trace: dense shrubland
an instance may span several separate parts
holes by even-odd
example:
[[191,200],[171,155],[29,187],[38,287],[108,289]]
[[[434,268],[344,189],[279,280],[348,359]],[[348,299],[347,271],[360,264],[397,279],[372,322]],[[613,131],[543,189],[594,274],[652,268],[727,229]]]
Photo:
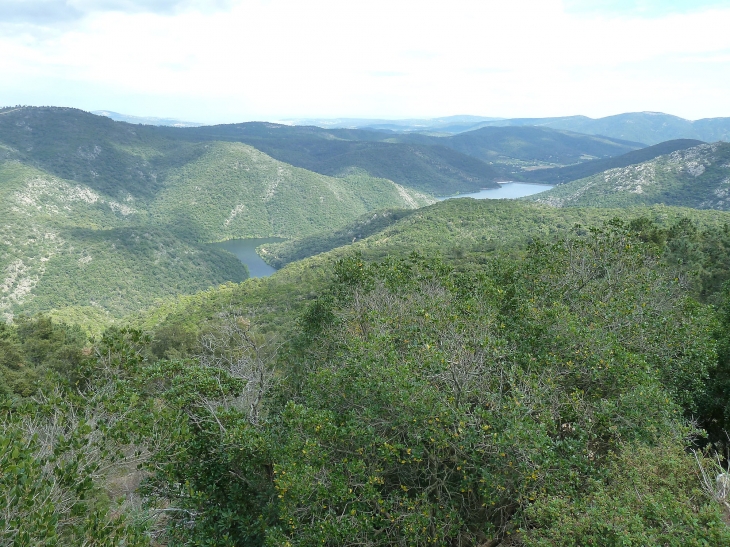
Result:
[[496,253],[507,253],[516,257],[524,254],[530,241],[538,239],[552,241],[570,231],[585,233],[588,226],[599,226],[613,218],[626,219],[643,242],[655,246],[662,262],[687,274],[692,294],[704,302],[718,303],[723,282],[729,278],[730,213],[659,206],[618,209],[590,208],[555,208],[511,201],[463,199],[446,201],[414,211],[395,212],[383,211],[365,216],[338,230],[287,242],[267,244],[261,247],[261,254],[270,264],[280,267],[329,250],[328,257],[341,257],[352,251],[359,251],[367,260],[380,259],[390,255],[406,255],[414,249],[426,255],[439,254],[461,270],[468,270]]
[[[665,230],[645,218],[627,224],[614,220],[597,229],[579,228],[555,241],[533,240],[522,254],[494,253],[480,262],[427,257],[419,253],[373,261],[352,252],[333,262],[331,274],[291,281],[257,280],[252,285],[272,283],[267,310],[254,289],[224,288],[157,324],[150,338],[133,329],[111,330],[89,347],[70,328],[39,317],[4,329],[2,339],[30,369],[44,367],[55,382],[39,386],[46,395],[15,391],[5,405],[2,456],[14,471],[28,477],[23,491],[4,489],[0,545],[83,544],[83,538],[99,538],[97,544],[238,545],[725,545],[730,535],[714,484],[701,481],[702,470],[713,479],[722,469],[711,456],[722,449],[728,422],[728,295],[720,290],[722,262],[713,260],[717,271],[708,277],[718,308],[699,303],[704,274],[692,274],[684,258],[705,245],[722,256],[724,248],[683,221]],[[40,339],[45,352],[56,365],[32,364],[30,356],[39,354]],[[19,519],[33,524],[27,536],[16,535]],[[300,295],[293,309],[279,303]],[[56,519],[61,507],[74,518]],[[43,501],[28,508],[27,495]],[[728,230],[717,228],[717,242]]]
[[[340,229],[263,249],[270,261],[287,266],[271,278],[229,283],[191,295],[179,294],[246,277],[242,265],[200,243],[237,235],[308,235],[399,200],[418,206],[424,197],[353,168],[335,179],[288,166],[240,143],[174,141],[168,131],[112,123],[64,109],[22,109],[4,114],[0,124],[2,312],[53,310],[47,315],[15,315],[13,323],[0,323],[0,546],[285,545],[448,545],[453,546],[730,545],[728,493],[714,478],[726,469],[730,420],[730,214],[658,206],[628,210],[556,208],[519,203],[456,200],[413,211],[391,210],[362,217]],[[711,146],[712,158],[691,157],[667,189],[681,198],[688,182],[724,201],[725,147]],[[471,183],[449,159],[460,155],[432,150],[421,167]],[[345,145],[357,161],[373,164],[367,152],[388,146],[370,132],[374,145]],[[241,130],[275,133],[284,126],[219,126],[233,141]],[[151,309],[103,330],[110,319],[155,303]],[[412,143],[387,149],[422,153],[428,146]],[[399,172],[398,156],[387,156],[386,168]],[[287,133],[301,146],[306,129]]]

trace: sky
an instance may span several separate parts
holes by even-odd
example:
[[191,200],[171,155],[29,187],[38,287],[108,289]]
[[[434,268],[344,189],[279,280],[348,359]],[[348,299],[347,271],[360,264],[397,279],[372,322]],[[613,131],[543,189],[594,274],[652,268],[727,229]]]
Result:
[[580,114],[595,117],[638,111],[660,111],[691,119],[730,115],[730,0],[117,0],[0,0],[0,107],[19,104],[69,106],[90,110],[110,110],[130,115],[166,117],[206,123],[346,117],[415,118],[466,114],[501,117],[542,117]]

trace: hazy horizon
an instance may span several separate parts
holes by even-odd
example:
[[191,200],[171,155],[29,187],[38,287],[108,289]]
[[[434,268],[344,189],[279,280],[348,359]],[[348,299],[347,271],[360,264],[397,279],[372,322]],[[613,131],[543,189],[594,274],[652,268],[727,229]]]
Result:
[[6,0],[0,4],[0,68],[5,76],[0,91],[0,104],[73,106],[87,111],[108,110],[134,116],[170,118],[201,123],[221,123],[229,121],[354,118],[388,119],[439,118],[451,112],[502,118],[583,115],[596,118],[628,112],[661,111],[690,120],[730,116],[730,12],[729,4],[712,0],[516,0],[510,3],[474,0],[411,2],[313,0],[305,3],[286,0]]
[[[429,121],[453,118],[465,117],[482,118],[494,120],[526,119],[563,118],[583,116],[594,120],[627,114],[654,114],[681,117],[669,112],[649,111],[625,112],[619,112],[599,117],[593,117],[578,113],[559,116],[521,116],[509,117],[492,115],[470,114],[464,113],[440,115],[428,117],[422,116],[394,116],[390,117],[380,116],[367,117],[347,116],[325,117],[309,117],[270,119],[253,119],[229,120],[214,123],[231,123],[264,122],[284,124],[307,121],[344,121],[348,120],[361,121],[394,122],[423,121]],[[93,114],[101,115],[102,111],[131,118],[148,119],[173,120],[181,122],[205,124],[199,120],[186,119],[152,115],[142,116],[132,113],[114,111],[110,109],[101,109],[93,111],[87,111]],[[730,116],[709,116],[695,119],[681,118],[688,121],[697,121],[702,119],[730,117]],[[44,105],[48,106],[65,106],[63,105]],[[41,106],[39,105],[25,105],[29,106]]]

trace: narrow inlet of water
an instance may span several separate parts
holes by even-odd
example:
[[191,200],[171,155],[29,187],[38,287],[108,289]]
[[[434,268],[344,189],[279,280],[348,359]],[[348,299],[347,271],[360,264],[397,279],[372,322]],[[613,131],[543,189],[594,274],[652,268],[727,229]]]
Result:
[[553,185],[515,182],[500,183],[500,188],[489,189],[485,189],[475,193],[463,194],[438,198],[440,200],[460,198],[489,199],[514,199],[535,194],[546,191],[554,187]]
[[217,247],[221,248],[233,254],[244,264],[249,268],[249,278],[264,277],[271,276],[276,270],[263,261],[260,256],[256,253],[256,247],[266,243],[271,243],[285,241],[285,239],[279,238],[249,238],[245,239],[235,239],[213,244]]

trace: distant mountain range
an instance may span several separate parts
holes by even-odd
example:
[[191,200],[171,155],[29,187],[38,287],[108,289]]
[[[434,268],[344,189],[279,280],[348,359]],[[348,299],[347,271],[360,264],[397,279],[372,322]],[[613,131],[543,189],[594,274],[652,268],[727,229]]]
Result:
[[[648,146],[671,140],[692,139],[707,142],[730,141],[730,117],[707,118],[694,121],[659,112],[633,112],[598,118],[592,118],[580,115],[559,117],[531,118],[507,118],[459,115],[434,118],[402,119],[334,118],[309,118],[281,121],[280,125],[313,126],[325,129],[361,129],[383,133],[419,133],[434,136],[454,135],[486,127],[539,127],[607,137],[641,144]],[[161,126],[184,127],[200,127],[204,124],[167,118],[133,116],[102,110],[93,113],[129,123]]]
[[479,123],[499,121],[504,118],[487,117],[464,115],[456,115],[437,118],[423,119],[403,119],[399,120],[354,118],[324,119],[320,118],[298,119],[280,122],[293,125],[304,126],[316,126],[324,128],[337,128],[366,129],[386,131],[418,131],[422,132],[427,131],[453,133],[464,131],[477,127]]
[[695,139],[707,142],[726,141],[730,140],[730,118],[710,118],[693,121],[662,113],[649,112],[621,114],[597,119],[580,116],[557,118],[503,120],[496,122],[480,122],[486,125],[509,126],[536,126],[567,130],[639,142],[649,145],[676,139]]
[[485,128],[456,135],[439,137],[415,133],[382,132],[364,129],[325,129],[313,126],[292,126],[263,122],[242,123],[182,129],[162,127],[157,132],[176,139],[232,141],[247,143],[282,161],[327,175],[338,175],[358,168],[373,176],[386,178],[418,190],[444,196],[492,187],[499,181],[520,179],[523,168],[561,166],[620,155],[644,147],[638,143],[547,128],[525,127]]
[[617,156],[644,147],[641,143],[548,128],[524,126],[526,127],[484,127],[452,136],[438,137],[415,134],[407,134],[393,139],[407,142],[438,143],[487,162],[505,164],[508,171],[514,173],[537,166],[563,166],[597,159]]
[[412,132],[438,132],[446,134],[457,134],[485,127],[512,127],[533,126],[564,130],[593,135],[598,135],[651,145],[670,140],[681,139],[695,139],[707,142],[726,141],[730,140],[730,118],[709,118],[693,121],[667,114],[655,112],[626,113],[595,119],[584,116],[550,117],[544,118],[481,118],[474,116],[460,116],[441,118],[430,120],[364,120],[348,119],[326,120],[297,120],[296,124],[313,125],[329,128],[344,127],[354,128],[387,129]]

